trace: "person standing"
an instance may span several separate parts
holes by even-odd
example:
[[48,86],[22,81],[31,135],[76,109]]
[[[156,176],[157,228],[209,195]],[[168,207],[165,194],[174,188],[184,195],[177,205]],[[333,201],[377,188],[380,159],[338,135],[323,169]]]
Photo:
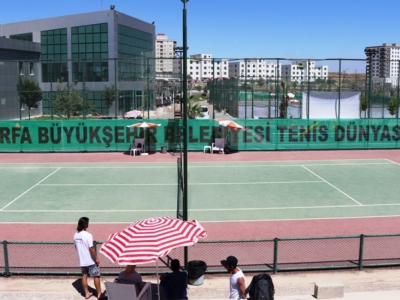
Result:
[[238,299],[240,298],[245,299],[245,289],[246,291],[245,282],[245,277],[242,271],[242,270],[237,267],[238,261],[237,257],[232,256],[228,256],[225,260],[221,260],[221,263],[230,274],[230,299]]
[[77,231],[74,236],[74,241],[75,247],[77,251],[82,274],[82,285],[85,295],[85,299],[89,299],[93,294],[89,292],[88,285],[88,281],[87,277],[89,276],[93,277],[98,299],[104,299],[105,297],[101,290],[100,277],[100,271],[99,266],[100,262],[93,246],[93,239],[92,234],[86,231],[89,225],[89,218],[85,217],[81,217],[78,222]]

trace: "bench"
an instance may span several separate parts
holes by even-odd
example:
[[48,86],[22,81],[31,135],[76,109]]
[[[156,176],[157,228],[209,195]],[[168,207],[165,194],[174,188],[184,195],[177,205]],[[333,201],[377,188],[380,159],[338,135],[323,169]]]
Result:
[[317,299],[326,299],[339,298],[343,298],[344,296],[344,284],[336,281],[337,282],[316,282],[314,286],[314,297]]

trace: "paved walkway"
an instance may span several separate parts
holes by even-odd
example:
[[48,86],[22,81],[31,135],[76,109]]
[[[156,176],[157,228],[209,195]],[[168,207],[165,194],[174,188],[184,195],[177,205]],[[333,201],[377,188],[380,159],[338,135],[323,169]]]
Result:
[[[316,271],[289,273],[279,273],[272,276],[276,289],[276,293],[275,300],[308,300],[315,299],[313,296],[315,282],[324,282],[341,281],[345,286],[345,293],[344,300],[396,300],[400,299],[400,268],[382,268],[378,269],[366,269],[363,271],[352,270],[340,271]],[[9,278],[0,278],[0,299],[9,300],[40,300],[78,300],[85,299],[78,293],[80,280],[76,277],[25,277],[13,276]],[[188,291],[189,299],[228,299],[228,275],[220,274],[218,275],[206,275],[205,279],[203,284],[198,286],[189,286]],[[154,282],[153,288],[156,290],[156,277],[144,277],[144,280]],[[252,277],[249,273],[247,279],[248,284]],[[113,280],[113,278],[102,278],[102,280]],[[157,299],[155,292],[152,299]],[[90,279],[88,284],[93,285]]]

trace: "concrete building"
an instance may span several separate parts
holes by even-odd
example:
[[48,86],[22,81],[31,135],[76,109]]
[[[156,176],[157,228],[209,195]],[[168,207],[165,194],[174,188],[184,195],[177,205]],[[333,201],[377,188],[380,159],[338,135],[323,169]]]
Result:
[[[229,78],[229,59],[221,59],[213,58],[211,54],[194,54],[189,57],[187,61],[187,73],[189,77],[193,80],[200,81],[205,81],[214,78]],[[178,74],[182,73],[181,64],[181,60],[175,60],[174,65],[174,72]]]
[[229,76],[230,78],[234,77],[239,78],[245,78],[249,79],[253,78],[257,80],[261,78],[267,81],[270,80],[275,80],[279,75],[280,67],[280,63],[279,65],[275,62],[268,61],[264,59],[247,59],[243,60],[229,61]]
[[30,110],[24,105],[20,105],[19,98],[19,94],[17,88],[18,83],[25,78],[28,78],[37,81],[38,80],[37,75],[40,71],[40,65],[39,61],[40,55],[40,44],[28,41],[3,38],[0,38],[0,119],[14,119],[25,118],[42,114],[42,109],[41,104],[38,108]]
[[[383,43],[382,46],[369,46],[364,49],[369,50],[373,50],[377,53],[371,56],[371,68],[372,80],[375,82],[383,82],[390,86],[398,86],[398,81],[400,66],[400,44],[394,43]],[[367,65],[368,67],[370,63],[368,56]]]
[[[76,82],[76,88],[88,88],[87,98],[95,104],[96,110],[102,114],[120,115],[127,111],[139,108],[145,105],[145,100],[149,98],[149,106],[153,108],[154,94],[146,94],[146,90],[152,90],[151,85],[155,84],[149,78],[154,78],[154,67],[153,63],[155,44],[155,26],[115,10],[114,5],[108,10],[36,20],[0,25],[0,36],[11,39],[22,39],[31,42],[40,43],[40,67],[37,71],[37,77],[43,92],[43,114],[50,114],[51,104],[49,100],[58,87]],[[101,93],[106,86],[110,87],[114,85],[118,91],[118,97],[111,107],[108,107]]]
[[318,79],[328,80],[328,66],[326,65],[316,66],[315,61],[303,60],[298,61],[293,61],[289,64],[283,64],[281,68],[281,78],[287,82],[296,82],[300,84],[308,82],[314,82]]
[[176,40],[170,40],[164,33],[160,33],[156,35],[156,45],[155,43],[156,51],[156,56],[155,69],[157,77],[164,77],[168,75],[173,73],[174,70],[173,65],[173,60],[175,57],[175,52],[174,50],[176,46]]

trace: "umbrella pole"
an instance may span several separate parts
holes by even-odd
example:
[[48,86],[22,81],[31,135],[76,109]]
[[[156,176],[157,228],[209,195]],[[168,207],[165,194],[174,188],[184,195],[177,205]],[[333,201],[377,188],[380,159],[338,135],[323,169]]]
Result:
[[160,286],[159,281],[158,266],[158,258],[156,261],[156,266],[157,282],[158,298],[158,300],[160,300]]

